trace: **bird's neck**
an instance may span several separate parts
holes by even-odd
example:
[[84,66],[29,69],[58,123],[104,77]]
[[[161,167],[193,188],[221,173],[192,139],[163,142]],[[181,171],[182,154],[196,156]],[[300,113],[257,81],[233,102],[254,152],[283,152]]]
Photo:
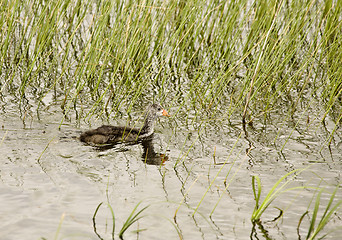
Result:
[[141,134],[148,136],[152,134],[154,131],[154,127],[155,121],[156,119],[150,116],[148,112],[145,116],[145,121],[143,126],[141,130]]

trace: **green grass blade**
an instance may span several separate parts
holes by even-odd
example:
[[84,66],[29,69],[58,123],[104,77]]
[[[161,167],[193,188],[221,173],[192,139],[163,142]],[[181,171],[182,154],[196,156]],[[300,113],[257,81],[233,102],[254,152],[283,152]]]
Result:
[[310,226],[308,231],[307,238],[311,240],[316,238],[318,234],[322,232],[323,228],[328,224],[331,219],[332,215],[340,208],[342,204],[342,200],[337,201],[337,203],[331,208],[332,204],[335,199],[336,193],[340,186],[338,184],[331,196],[323,214],[316,228],[315,224],[317,220],[317,216],[321,198],[321,195],[323,191],[323,189],[319,192],[316,198],[316,201],[311,222],[310,221]]
[[123,235],[130,226],[137,221],[143,217],[144,216],[139,216],[141,213],[149,207],[149,205],[143,208],[135,214],[134,214],[138,207],[141,203],[140,201],[135,207],[129,216],[126,221],[123,225],[119,233],[119,238],[122,239],[123,239]]

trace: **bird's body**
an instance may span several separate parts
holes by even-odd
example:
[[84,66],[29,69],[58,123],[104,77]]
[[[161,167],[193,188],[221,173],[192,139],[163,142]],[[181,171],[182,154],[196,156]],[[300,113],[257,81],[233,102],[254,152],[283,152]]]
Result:
[[167,112],[158,104],[151,104],[147,109],[145,116],[145,120],[144,125],[140,128],[135,128],[118,126],[104,125],[96,129],[89,130],[81,134],[80,139],[83,142],[90,144],[100,145],[105,144],[113,144],[121,142],[132,142],[147,138],[153,134],[154,130],[154,126],[156,119],[160,116],[169,116]]

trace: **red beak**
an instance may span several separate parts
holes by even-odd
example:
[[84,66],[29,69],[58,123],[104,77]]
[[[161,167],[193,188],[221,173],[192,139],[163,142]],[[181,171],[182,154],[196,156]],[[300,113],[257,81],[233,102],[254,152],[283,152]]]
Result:
[[168,113],[164,108],[162,114],[164,116],[170,117],[170,115]]

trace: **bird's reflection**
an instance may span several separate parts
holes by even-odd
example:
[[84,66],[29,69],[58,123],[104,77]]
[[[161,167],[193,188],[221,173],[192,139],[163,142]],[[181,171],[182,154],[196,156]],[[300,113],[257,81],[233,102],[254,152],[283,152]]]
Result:
[[147,164],[152,165],[163,165],[167,160],[168,162],[168,156],[164,154],[156,152],[154,149],[153,141],[153,137],[152,137],[133,143],[116,144],[106,145],[96,146],[97,151],[105,151],[111,149],[115,149],[115,151],[123,152],[129,150],[126,148],[132,145],[141,144],[143,147],[143,152],[141,156],[142,161]]
[[162,165],[168,160],[168,156],[167,155],[155,152],[152,139],[146,139],[141,142],[143,149],[142,159],[146,164],[153,165]]

